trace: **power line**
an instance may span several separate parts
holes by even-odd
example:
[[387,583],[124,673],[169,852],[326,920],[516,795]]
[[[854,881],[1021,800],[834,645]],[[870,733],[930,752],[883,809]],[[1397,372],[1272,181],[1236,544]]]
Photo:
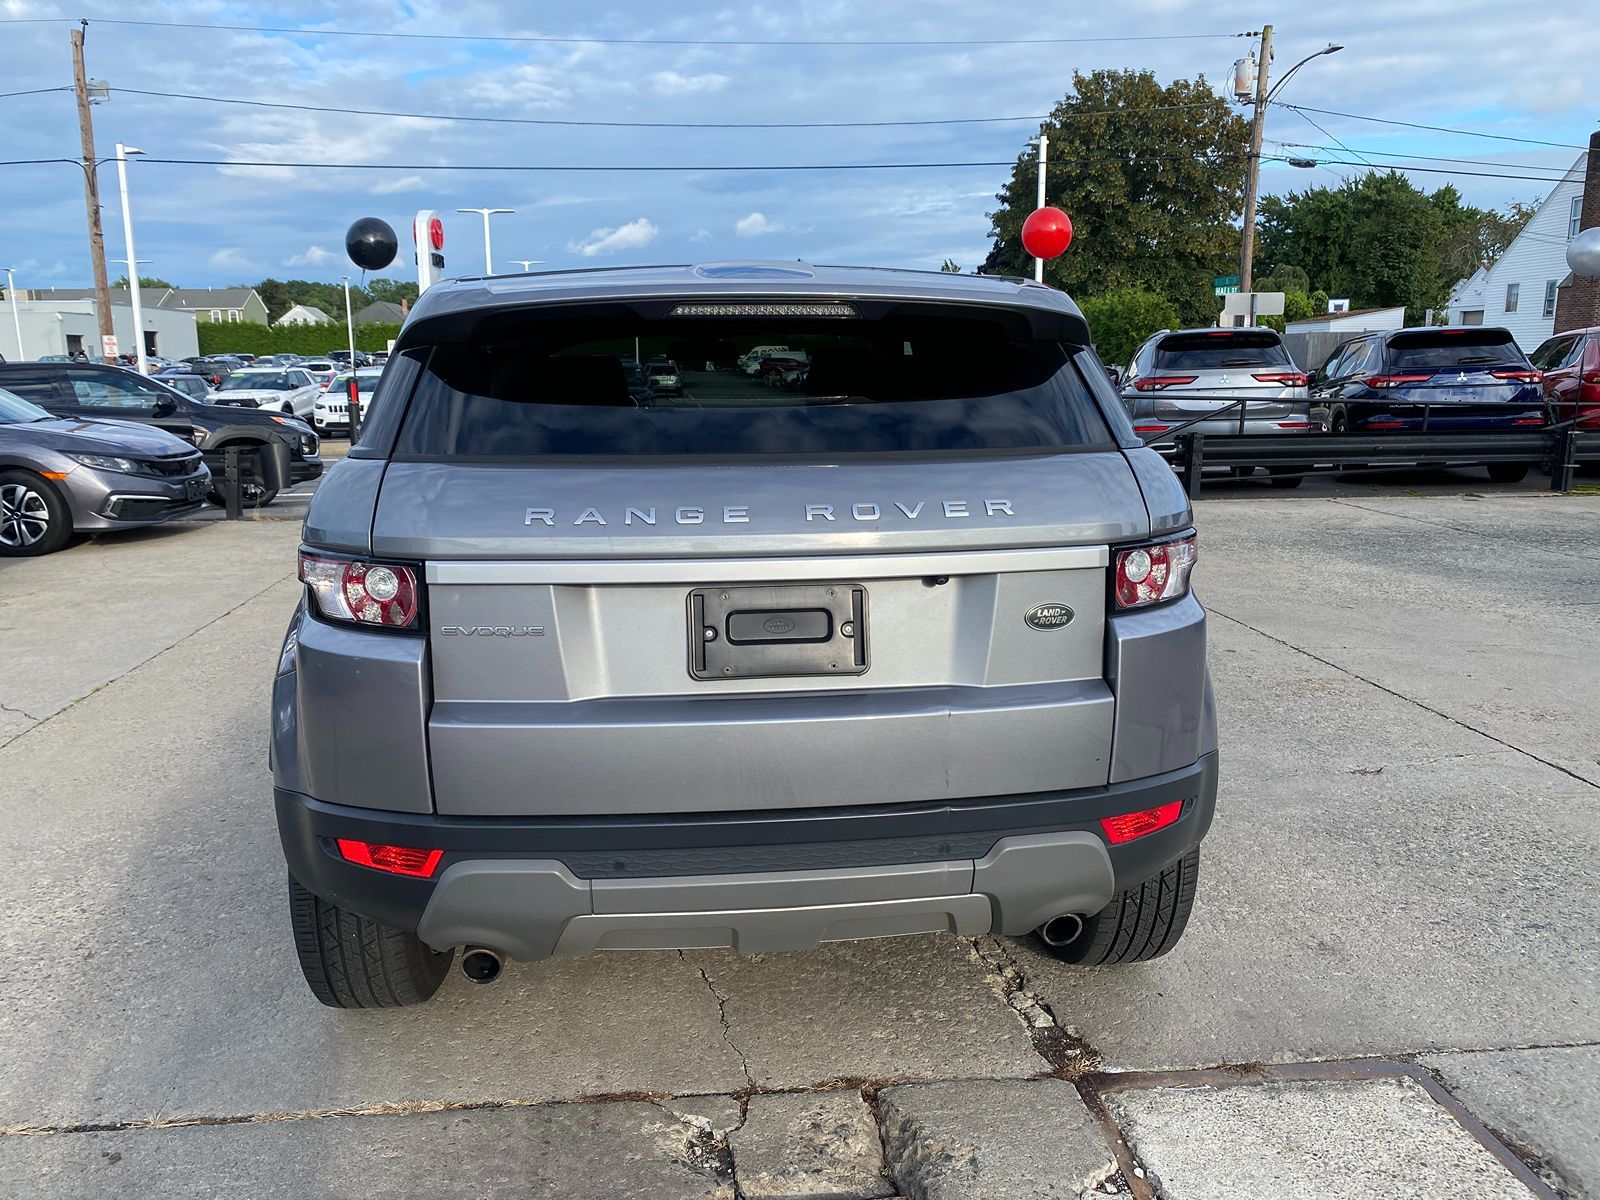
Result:
[[73,92],[73,88],[70,84],[61,86],[0,93],[0,99],[28,96],[48,93],[65,92]]
[[[1316,162],[1320,166],[1340,165],[1365,166],[1372,168],[1385,168],[1399,171],[1492,178],[1512,179],[1546,183],[1560,183],[1562,178],[1514,173],[1489,172],[1465,170],[1457,168],[1428,167],[1411,165],[1406,163],[1368,162],[1349,160],[1318,158]],[[1290,161],[1285,157],[1273,161]]]
[[1302,111],[1424,130],[1567,149],[1586,150],[1586,146],[1465,129],[1426,124],[1291,104],[1281,101],[1272,101],[1275,105],[1298,112]]
[[[699,46],[742,47],[868,47],[990,47],[1174,41],[1237,38],[1239,33],[1158,34],[1067,38],[1034,37],[1003,39],[727,39],[639,38],[593,36],[515,35],[423,33],[382,30],[328,29],[96,18],[94,24],[130,27],[280,34],[313,37],[342,37],[467,42],[580,45]],[[26,23],[54,22],[75,23],[72,18],[33,18]],[[6,19],[0,23],[25,23]]]
[[[1337,148],[1354,155],[1369,154],[1385,158],[1413,159],[1423,161],[1452,163],[1468,165],[1499,167],[1513,165],[1492,160],[1481,160],[1450,156],[1433,156],[1370,148],[1356,149],[1339,142]],[[1305,143],[1272,139],[1265,139],[1271,144],[1284,147],[1331,151],[1337,149],[1333,145],[1318,143]],[[1566,167],[1529,164],[1525,169],[1568,172]]]

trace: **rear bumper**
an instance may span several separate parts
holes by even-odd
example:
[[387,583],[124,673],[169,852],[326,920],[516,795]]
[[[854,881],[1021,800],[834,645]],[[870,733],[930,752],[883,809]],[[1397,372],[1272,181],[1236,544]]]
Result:
[[[934,931],[1020,934],[1063,912],[1096,912],[1119,891],[1154,875],[1198,845],[1213,820],[1218,757],[1212,752],[1184,769],[1105,787],[949,802],[753,812],[600,817],[495,818],[388,813],[327,804],[282,788],[275,792],[280,837],[291,873],[308,890],[394,927],[415,930],[433,946],[483,943],[522,960],[605,949],[730,947],[749,953],[806,948],[824,941]],[[337,838],[445,850],[432,879],[404,878],[346,862],[337,854]],[[1130,843],[1110,847],[1101,835],[1098,819],[1176,801],[1185,804],[1177,823]]]

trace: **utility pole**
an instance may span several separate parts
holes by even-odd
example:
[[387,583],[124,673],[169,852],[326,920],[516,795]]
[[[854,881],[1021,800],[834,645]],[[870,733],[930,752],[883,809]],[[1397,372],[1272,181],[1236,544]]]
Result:
[[1260,164],[1268,90],[1268,77],[1272,54],[1273,25],[1265,24],[1261,31],[1261,47],[1259,55],[1250,148],[1247,160],[1246,192],[1241,245],[1240,291],[1247,294],[1253,292],[1253,263]]
[[[106,268],[96,163],[84,53],[84,42],[88,21],[83,20],[79,29],[71,32],[75,89],[79,120],[85,180],[85,195],[98,324],[102,338],[114,336],[110,292]],[[103,341],[101,361],[115,361],[103,354]],[[130,247],[129,257],[134,257]]]

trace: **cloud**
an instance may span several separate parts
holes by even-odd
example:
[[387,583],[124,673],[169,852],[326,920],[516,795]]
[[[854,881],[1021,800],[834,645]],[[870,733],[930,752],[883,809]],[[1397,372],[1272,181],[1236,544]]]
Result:
[[219,269],[248,269],[252,266],[247,255],[239,247],[225,247],[211,254],[207,260],[209,266]]
[[285,260],[284,266],[298,266],[319,267],[324,266],[335,261],[337,256],[332,252],[319,245],[311,245],[303,252]]
[[570,251],[586,257],[628,249],[640,248],[653,242],[659,234],[659,228],[647,218],[642,217],[615,228],[601,228],[593,230],[587,239],[569,245]]
[[654,73],[649,79],[657,92],[664,95],[679,96],[708,94],[720,91],[729,84],[729,77],[718,73],[709,73],[697,75],[684,75],[674,71],[668,70]]
[[688,239],[694,243],[702,243],[711,240],[713,236],[710,230],[704,228],[700,228]]
[[784,231],[786,226],[770,221],[761,211],[753,211],[735,223],[735,233],[742,238],[751,238]]
[[421,175],[409,175],[401,178],[382,182],[372,188],[372,193],[376,195],[386,195],[418,190],[426,186],[427,181]]

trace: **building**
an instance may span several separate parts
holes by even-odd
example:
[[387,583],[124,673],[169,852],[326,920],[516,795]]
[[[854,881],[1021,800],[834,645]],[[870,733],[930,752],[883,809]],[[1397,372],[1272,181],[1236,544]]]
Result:
[[[1594,174],[1600,174],[1600,143],[1591,138],[1591,151],[1580,155],[1511,244],[1494,263],[1457,284],[1448,300],[1449,324],[1502,326],[1509,329],[1523,350],[1530,351],[1558,329],[1572,326],[1572,319],[1557,325],[1556,314],[1561,291],[1570,274],[1566,261],[1566,246],[1584,224],[1585,191],[1600,191],[1600,181],[1591,178],[1590,163],[1594,164]],[[1600,224],[1600,195],[1596,196],[1587,220]]]
[[[0,308],[0,353],[7,361],[34,360],[50,355],[74,355],[80,351],[96,362],[101,359],[100,332],[94,299],[22,299],[24,289],[18,289],[17,323],[11,321],[9,298]],[[146,353],[178,359],[199,355],[195,313],[147,306],[142,309]],[[114,303],[111,307],[113,329],[120,353],[135,353],[135,344],[132,305]],[[16,323],[21,325],[22,343],[20,350],[16,345]]]
[[333,324],[333,318],[321,309],[310,305],[296,304],[284,313],[274,324],[278,326],[289,325],[310,325]]
[[1400,329],[1405,327],[1405,305],[1387,308],[1376,308],[1328,313],[1286,323],[1286,333],[1317,333],[1334,332],[1349,336],[1372,331]]
[[354,315],[355,325],[380,324],[400,324],[405,321],[407,314],[406,308],[400,304],[384,301],[375,301],[356,311]]
[[[1558,291],[1556,316],[1552,333],[1600,325],[1600,278],[1580,277],[1568,273]],[[1600,226],[1600,131],[1590,136],[1588,159],[1589,167],[1586,171],[1577,226],[1571,233]]]
[[[146,311],[157,308],[191,312],[197,322],[268,324],[268,309],[253,288],[197,289],[158,287],[142,287],[140,291],[141,304]],[[20,298],[43,300],[94,300],[93,288],[44,288],[40,289],[18,289]],[[130,304],[131,300],[127,289],[111,289],[112,305]]]

